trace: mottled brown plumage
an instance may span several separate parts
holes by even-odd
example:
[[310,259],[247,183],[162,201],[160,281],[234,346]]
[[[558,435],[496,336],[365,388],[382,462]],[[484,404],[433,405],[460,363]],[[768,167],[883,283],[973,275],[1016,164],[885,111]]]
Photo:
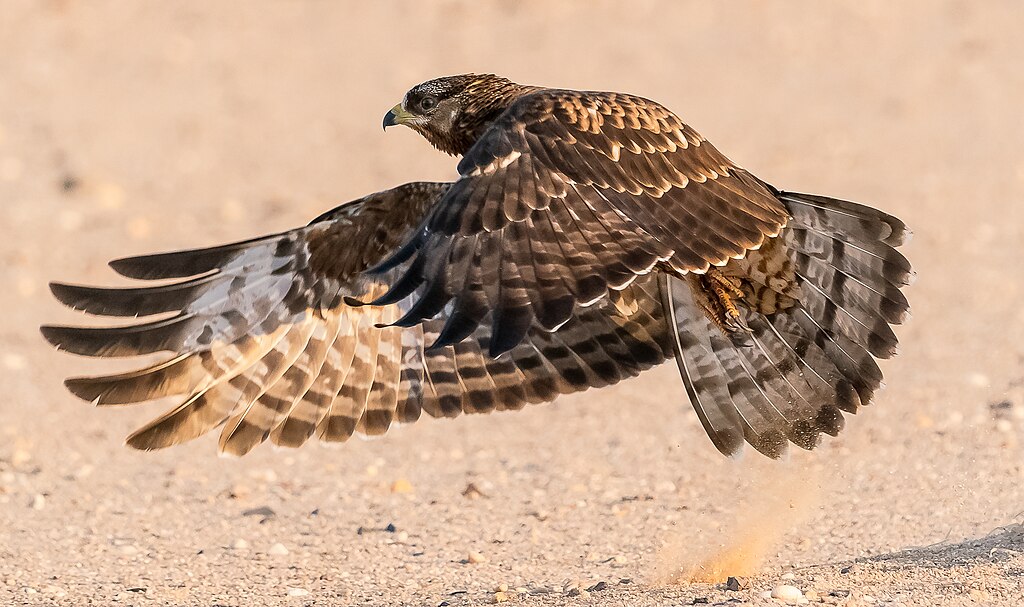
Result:
[[167,351],[168,359],[125,374],[67,380],[72,393],[102,405],[180,396],[181,404],[128,437],[131,446],[150,450],[176,444],[221,427],[219,450],[242,455],[262,441],[296,447],[313,436],[328,442],[384,433],[393,423],[415,421],[423,411],[434,417],[513,409],[590,387],[610,385],[674,357],[701,422],[719,451],[732,455],[745,443],[774,458],[791,442],[812,449],[821,433],[837,434],[847,413],[869,402],[882,380],[875,359],[894,355],[897,341],[890,325],[904,321],[908,305],[901,291],[913,272],[896,249],[909,233],[900,220],[872,208],[835,199],[778,191],[734,164],[672,112],[652,101],[631,95],[528,87],[491,75],[463,75],[433,80],[412,88],[383,122],[410,126],[440,150],[462,157],[454,183],[411,183],[340,206],[303,228],[226,246],[117,260],[111,266],[125,276],[161,284],[116,290],[54,283],[54,296],[76,309],[107,316],[158,317],[116,328],[43,327],[44,336],[60,348],[89,356],[127,356]]
[[[693,271],[702,272],[760,246],[766,237],[776,236],[788,218],[785,209],[769,188],[735,165],[667,109],[654,102],[630,95],[523,87],[517,97],[509,98],[508,92],[517,88],[488,76],[472,79],[468,88],[436,102],[434,113],[415,114],[421,90],[446,90],[446,86],[428,83],[413,88],[401,109],[414,113],[395,120],[437,138],[454,134],[456,140],[470,139],[477,131],[458,133],[459,120],[447,121],[449,113],[476,125],[481,121],[473,108],[508,106],[479,137],[458,166],[461,177],[428,214],[425,231],[381,266],[387,269],[416,255],[400,286],[375,303],[392,303],[422,285],[425,294],[416,308],[399,322],[405,327],[438,315],[451,302],[448,329],[437,345],[454,344],[471,332],[489,306],[495,310],[489,353],[495,356],[519,343],[534,320],[551,331],[567,320],[578,305],[587,305],[658,266],[680,275]],[[531,248],[526,243],[545,243],[552,246]],[[550,269],[554,265],[569,269],[566,274]],[[498,82],[490,87],[478,82]]]

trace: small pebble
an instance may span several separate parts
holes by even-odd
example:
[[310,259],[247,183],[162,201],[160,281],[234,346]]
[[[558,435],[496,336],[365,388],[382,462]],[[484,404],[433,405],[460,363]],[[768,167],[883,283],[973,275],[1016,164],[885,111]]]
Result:
[[816,590],[811,589],[804,593],[804,597],[809,601],[814,601],[818,600],[819,596]]
[[785,580],[794,580],[795,576],[792,572],[788,572],[788,573],[783,574],[780,579]]
[[33,498],[31,504],[31,508],[35,510],[41,510],[45,507],[46,503],[46,497],[42,494],[36,494]]
[[232,545],[232,549],[240,550],[249,549],[249,543],[245,539],[239,538],[234,541]]
[[300,588],[289,588],[287,592],[288,596],[299,597],[307,596],[311,593],[308,590]]
[[245,517],[256,516],[261,518],[261,523],[265,522],[276,515],[274,510],[266,506],[263,506],[255,508],[251,508],[243,511],[242,515]]
[[469,551],[467,558],[467,562],[471,564],[478,564],[487,563],[488,561],[487,557],[482,554],[482,553],[474,551]]
[[726,583],[726,590],[734,592],[739,591],[741,587],[739,580],[735,577],[729,576]]
[[796,604],[803,597],[803,593],[799,589],[794,586],[783,584],[775,587],[771,593],[771,597],[782,601],[788,604]]
[[281,543],[274,543],[268,551],[268,555],[269,554],[277,556],[281,556],[289,554],[289,550]]
[[509,593],[505,591],[497,591],[493,596],[493,603],[503,603],[509,601],[510,597]]
[[877,600],[871,595],[864,594],[861,598],[863,602],[868,603],[873,603]]
[[1006,419],[999,419],[996,423],[996,428],[999,432],[1008,433],[1013,430],[1013,426],[1012,422]]
[[401,494],[408,494],[414,491],[412,484],[406,478],[399,478],[392,483],[391,490],[392,493]]

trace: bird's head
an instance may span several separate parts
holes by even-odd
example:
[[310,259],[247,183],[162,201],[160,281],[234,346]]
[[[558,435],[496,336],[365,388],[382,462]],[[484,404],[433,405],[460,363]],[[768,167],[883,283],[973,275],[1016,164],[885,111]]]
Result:
[[392,108],[384,117],[383,126],[405,125],[418,132],[436,148],[451,155],[462,155],[472,146],[488,126],[520,96],[533,89],[494,75],[467,74],[437,78],[417,85],[406,93],[401,103]]

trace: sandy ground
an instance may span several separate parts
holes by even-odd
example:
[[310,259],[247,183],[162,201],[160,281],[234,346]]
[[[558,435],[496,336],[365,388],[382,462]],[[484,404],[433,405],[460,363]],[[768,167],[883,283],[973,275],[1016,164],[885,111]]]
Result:
[[[99,2],[4,0],[0,20],[0,276],[0,605],[471,605],[504,599],[523,605],[781,604],[763,594],[782,582],[799,588],[813,605],[1020,605],[1024,584],[1024,210],[1024,15],[1018,2],[577,2],[411,3]],[[123,448],[121,439],[160,407],[96,410],[64,393],[63,376],[107,368],[48,350],[35,328],[44,322],[80,320],[50,300],[44,284],[51,279],[119,284],[103,262],[127,254],[216,243],[296,226],[337,203],[411,179],[451,177],[455,166],[409,131],[380,132],[380,119],[409,86],[432,76],[490,70],[529,83],[635,92],[665,102],[740,163],[779,186],[866,201],[903,217],[917,233],[907,251],[920,275],[910,292],[915,318],[901,329],[902,355],[884,365],[889,389],[836,440],[776,463],[751,452],[736,461],[720,457],[701,431],[673,368],[665,367],[617,387],[512,414],[417,423],[378,440],[284,452],[263,447],[240,461],[216,458],[213,438],[149,455]],[[720,582],[728,574],[739,577],[737,591]]]

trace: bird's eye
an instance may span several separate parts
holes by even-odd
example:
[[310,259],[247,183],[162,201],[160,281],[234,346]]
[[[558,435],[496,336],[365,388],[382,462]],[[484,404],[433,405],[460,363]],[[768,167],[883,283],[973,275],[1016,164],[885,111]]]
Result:
[[422,98],[419,104],[420,109],[424,111],[428,111],[434,108],[437,104],[437,99],[432,96],[427,96]]

